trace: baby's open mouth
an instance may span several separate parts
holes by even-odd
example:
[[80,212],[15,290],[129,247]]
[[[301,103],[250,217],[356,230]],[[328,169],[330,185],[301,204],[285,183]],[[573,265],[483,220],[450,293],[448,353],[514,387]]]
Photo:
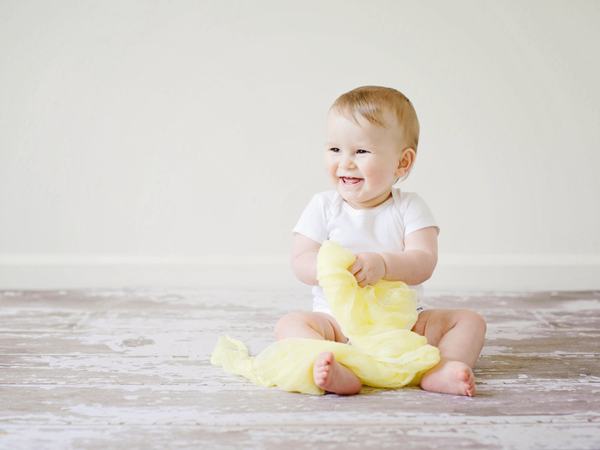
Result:
[[349,177],[340,177],[340,178],[344,184],[356,184],[363,180],[361,179],[363,178]]

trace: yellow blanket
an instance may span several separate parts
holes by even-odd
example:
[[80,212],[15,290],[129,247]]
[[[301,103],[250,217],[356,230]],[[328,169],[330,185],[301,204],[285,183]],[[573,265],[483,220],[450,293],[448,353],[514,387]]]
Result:
[[417,319],[415,293],[404,283],[381,280],[373,286],[359,287],[355,278],[347,269],[353,264],[355,257],[351,252],[332,241],[325,241],[319,251],[317,265],[318,280],[330,305],[333,314],[340,325],[344,334],[350,338],[350,344],[306,338],[288,338],[271,344],[255,357],[249,356],[248,349],[241,341],[225,336],[220,337],[211,357],[211,364],[223,367],[228,372],[244,376],[256,384],[268,387],[276,386],[287,391],[321,395],[325,392],[313,382],[313,361],[320,352],[333,351],[336,360],[354,372],[364,385],[383,388],[397,388],[408,385],[418,385],[422,375],[439,362],[439,349],[427,344],[426,338],[410,331]]

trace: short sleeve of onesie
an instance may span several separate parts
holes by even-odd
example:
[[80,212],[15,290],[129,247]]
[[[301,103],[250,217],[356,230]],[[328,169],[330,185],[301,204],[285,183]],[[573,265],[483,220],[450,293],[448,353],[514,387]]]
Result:
[[326,217],[326,209],[323,195],[315,194],[303,211],[297,223],[292,231],[299,233],[319,243],[321,243],[328,238],[327,222]]
[[401,203],[401,209],[405,209],[401,213],[404,220],[404,234],[405,236],[420,229],[433,226],[437,228],[439,235],[439,228],[431,211],[422,198],[418,194],[410,192],[412,193],[404,193],[405,197]]

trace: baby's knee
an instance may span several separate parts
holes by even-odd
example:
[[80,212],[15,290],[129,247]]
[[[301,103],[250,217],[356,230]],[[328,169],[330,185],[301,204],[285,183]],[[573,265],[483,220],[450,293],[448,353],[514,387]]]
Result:
[[300,311],[295,311],[286,314],[279,319],[275,325],[275,335],[278,340],[286,336],[286,331],[293,327],[309,322],[308,321],[307,313]]
[[466,323],[475,330],[479,331],[482,335],[486,335],[487,324],[483,316],[476,312],[471,310],[460,310],[460,321],[464,321]]

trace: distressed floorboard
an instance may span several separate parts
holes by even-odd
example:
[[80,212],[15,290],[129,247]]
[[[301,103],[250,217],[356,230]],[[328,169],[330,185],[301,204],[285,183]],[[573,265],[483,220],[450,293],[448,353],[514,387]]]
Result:
[[226,289],[136,289],[53,291],[0,291],[0,448],[212,448],[307,448],[387,448],[430,449],[439,448],[490,449],[505,448],[600,449],[600,292],[543,292],[532,294],[442,294],[429,298],[427,308],[471,308],[481,313],[488,321],[487,342],[476,370],[478,396],[471,398],[429,393],[414,387],[395,391],[366,388],[357,397],[309,396],[258,387],[210,365],[209,357],[219,335],[226,333],[247,343],[254,354],[272,342],[274,322],[286,311],[308,307],[309,297],[305,290]]

